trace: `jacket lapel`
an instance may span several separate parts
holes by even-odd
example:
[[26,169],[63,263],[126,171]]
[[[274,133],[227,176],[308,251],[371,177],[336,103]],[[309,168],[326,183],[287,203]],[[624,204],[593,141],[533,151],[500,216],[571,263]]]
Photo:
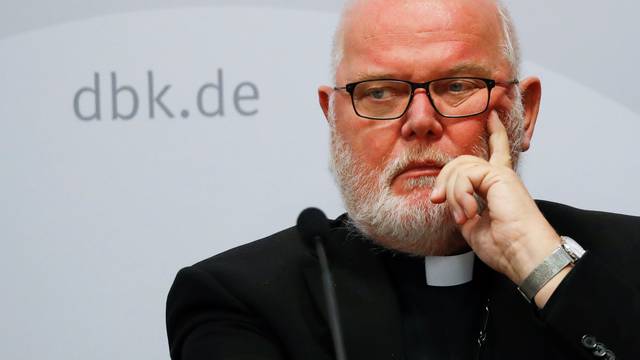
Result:
[[[344,217],[335,221],[329,240],[325,244],[338,302],[338,307],[347,359],[403,359],[401,316],[396,296],[388,273],[381,259],[376,255],[374,246],[357,234],[349,234],[349,230],[344,225]],[[320,264],[316,261],[305,268],[305,278],[313,300],[324,319],[328,330],[326,302],[321,280]],[[330,345],[332,339],[328,333]],[[333,355],[333,345],[330,350]]]

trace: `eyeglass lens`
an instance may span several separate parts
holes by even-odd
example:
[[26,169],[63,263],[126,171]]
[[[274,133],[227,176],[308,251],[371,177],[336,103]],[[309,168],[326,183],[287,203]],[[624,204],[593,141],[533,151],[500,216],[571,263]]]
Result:
[[[489,92],[486,82],[480,79],[466,78],[457,78],[455,79],[443,79],[434,81],[429,84],[429,94],[436,109],[442,116],[460,117],[473,115],[483,112],[488,104]],[[412,87],[410,83],[396,80],[372,80],[359,83],[355,87],[352,94],[355,110],[361,116],[382,119],[398,118],[406,111],[411,99]]]

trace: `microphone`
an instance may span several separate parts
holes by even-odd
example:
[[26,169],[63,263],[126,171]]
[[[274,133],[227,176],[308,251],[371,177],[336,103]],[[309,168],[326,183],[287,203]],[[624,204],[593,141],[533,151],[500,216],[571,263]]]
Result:
[[335,355],[337,360],[346,360],[345,350],[341,331],[337,301],[327,258],[323,242],[327,239],[330,231],[329,221],[321,210],[311,207],[302,211],[298,217],[297,222],[297,228],[303,240],[311,245],[315,245],[316,252],[320,263],[323,285],[329,320],[329,324],[334,345]]

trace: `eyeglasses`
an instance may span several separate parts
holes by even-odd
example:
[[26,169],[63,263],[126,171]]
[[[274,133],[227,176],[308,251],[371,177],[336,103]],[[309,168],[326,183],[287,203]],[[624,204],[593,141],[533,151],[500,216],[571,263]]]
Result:
[[416,89],[424,89],[431,104],[439,115],[449,118],[461,118],[477,115],[486,111],[489,105],[491,90],[496,86],[511,86],[518,83],[518,79],[507,82],[500,82],[490,79],[471,77],[449,77],[430,81],[423,83],[417,83],[409,81],[393,79],[380,79],[359,81],[347,84],[343,87],[335,87],[334,90],[346,90],[351,96],[353,108],[357,115],[364,118],[378,120],[391,120],[400,118],[405,114],[411,103]]

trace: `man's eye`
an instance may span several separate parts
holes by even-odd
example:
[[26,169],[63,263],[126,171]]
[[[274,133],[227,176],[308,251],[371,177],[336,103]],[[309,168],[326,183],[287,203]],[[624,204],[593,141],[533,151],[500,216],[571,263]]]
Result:
[[458,92],[462,92],[470,90],[473,88],[470,84],[463,82],[451,82],[448,87],[448,91],[454,93]]
[[439,96],[468,96],[487,86],[482,82],[472,79],[446,79],[448,80],[437,81],[432,84],[431,91],[432,95]]
[[391,95],[390,91],[388,89],[382,88],[372,88],[374,89],[369,89],[366,93],[366,97],[372,98],[378,100],[382,100],[390,97]]

